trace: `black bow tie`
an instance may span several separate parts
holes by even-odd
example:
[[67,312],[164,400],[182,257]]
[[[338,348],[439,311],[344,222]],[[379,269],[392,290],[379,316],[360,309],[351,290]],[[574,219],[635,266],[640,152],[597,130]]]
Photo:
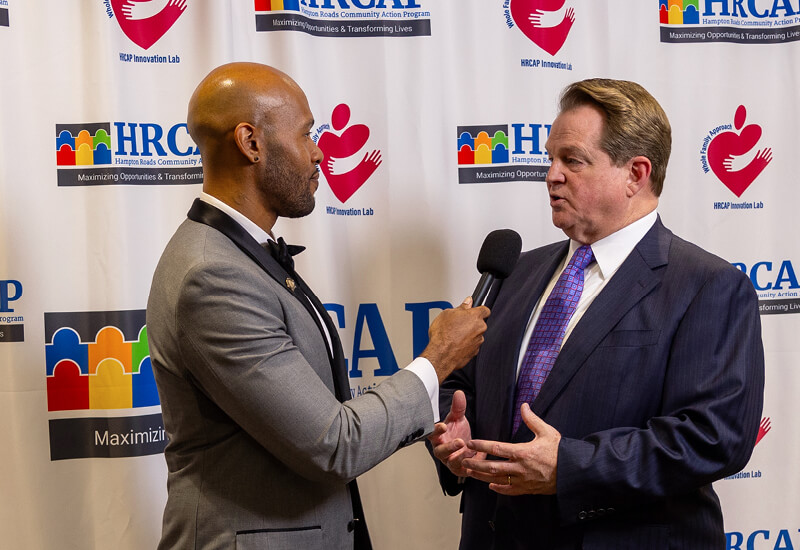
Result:
[[294,268],[294,262],[292,256],[296,255],[305,250],[305,246],[291,245],[287,244],[281,236],[277,240],[277,242],[273,240],[267,240],[266,247],[276,261],[288,272],[293,272]]

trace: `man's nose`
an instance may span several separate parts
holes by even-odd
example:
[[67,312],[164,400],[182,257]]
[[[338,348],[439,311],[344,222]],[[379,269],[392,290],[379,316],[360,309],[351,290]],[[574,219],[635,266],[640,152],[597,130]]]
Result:
[[553,160],[550,165],[547,172],[545,179],[546,183],[550,184],[553,183],[557,183],[563,180],[563,174],[557,161]]
[[315,144],[314,143],[314,148],[312,152],[312,161],[317,164],[321,163],[324,158],[324,154],[322,150]]

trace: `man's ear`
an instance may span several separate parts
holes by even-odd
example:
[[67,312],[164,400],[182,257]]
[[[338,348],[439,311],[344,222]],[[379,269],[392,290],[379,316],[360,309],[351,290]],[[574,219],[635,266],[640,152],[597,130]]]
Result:
[[252,163],[257,163],[260,159],[264,157],[262,149],[262,144],[255,127],[249,123],[243,122],[238,124],[234,130],[234,139],[238,148],[245,157]]
[[628,162],[629,170],[627,185],[627,195],[631,197],[637,194],[643,189],[649,189],[650,185],[650,178],[652,171],[652,165],[650,160],[644,156],[636,156]]

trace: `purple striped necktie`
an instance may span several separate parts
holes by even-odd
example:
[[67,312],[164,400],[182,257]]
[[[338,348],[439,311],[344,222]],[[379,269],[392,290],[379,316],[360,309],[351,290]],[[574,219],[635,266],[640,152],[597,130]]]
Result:
[[577,249],[564,270],[559,277],[544,305],[537,321],[524,356],[517,383],[514,409],[512,433],[516,432],[521,422],[520,406],[524,403],[532,403],[549,373],[559,353],[569,320],[576,310],[584,285],[584,269],[595,260],[592,250],[587,244]]

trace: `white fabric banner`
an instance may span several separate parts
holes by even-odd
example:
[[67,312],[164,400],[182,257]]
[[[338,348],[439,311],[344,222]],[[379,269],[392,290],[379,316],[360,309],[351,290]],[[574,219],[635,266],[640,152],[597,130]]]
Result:
[[[561,89],[570,82],[596,76],[637,80],[659,100],[673,123],[673,152],[659,211],[665,224],[677,234],[725,258],[748,274],[760,296],[767,371],[763,426],[750,464],[739,474],[714,484],[723,504],[729,550],[800,549],[800,432],[796,429],[800,315],[800,283],[793,263],[800,255],[791,222],[800,187],[791,183],[800,111],[796,100],[800,71],[800,4],[793,0],[564,0],[235,0],[0,0],[0,228],[0,416],[0,546],[7,548],[144,549],[157,545],[166,493],[165,438],[149,362],[144,313],[151,277],[162,249],[200,191],[203,166],[185,127],[187,101],[198,82],[214,67],[233,60],[264,62],[289,73],[306,92],[316,120],[313,135],[326,155],[315,211],[304,220],[280,220],[275,232],[307,247],[297,266],[328,307],[341,332],[354,394],[362,393],[409,362],[425,346],[428,320],[471,292],[478,278],[474,262],[484,237],[490,230],[508,227],[521,233],[525,250],[564,238],[552,225],[543,181],[548,162],[543,148]],[[362,477],[360,484],[375,548],[457,549],[460,523],[457,500],[443,496],[423,445],[401,451]]]

